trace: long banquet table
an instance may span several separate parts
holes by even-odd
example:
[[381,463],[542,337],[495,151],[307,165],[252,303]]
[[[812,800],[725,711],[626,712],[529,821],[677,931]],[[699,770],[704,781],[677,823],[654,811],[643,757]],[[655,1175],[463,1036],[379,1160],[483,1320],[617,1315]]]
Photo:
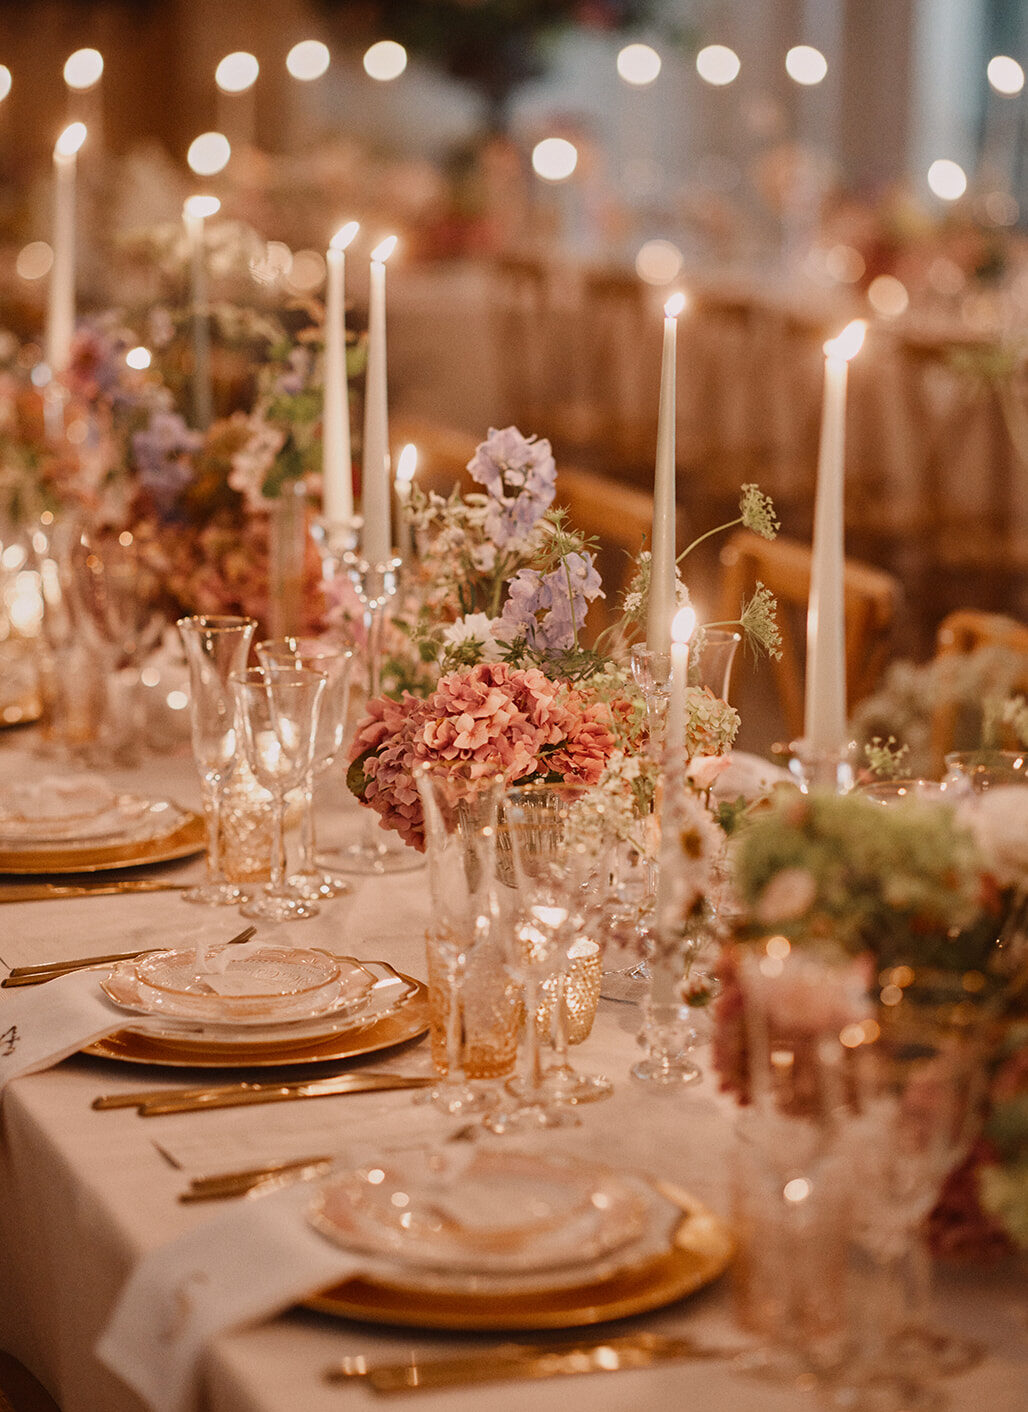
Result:
[[[182,1205],[176,1199],[192,1174],[246,1167],[276,1156],[403,1142],[431,1132],[435,1114],[412,1106],[410,1093],[373,1094],[143,1120],[131,1109],[97,1113],[89,1106],[96,1095],[187,1082],[194,1071],[148,1069],[76,1055],[56,1068],[14,1081],[0,1103],[0,1346],[22,1359],[52,1391],[64,1412],[139,1412],[137,1396],[97,1361],[92,1350],[130,1271],[143,1254],[218,1214],[217,1205]],[[671,1178],[721,1214],[728,1215],[732,1138],[731,1108],[711,1079],[672,1096],[652,1095],[628,1079],[640,1016],[635,1006],[603,1001],[590,1039],[573,1054],[579,1066],[614,1077],[615,1097],[583,1110],[581,1127],[551,1136],[554,1144]],[[373,1405],[377,1398],[362,1385],[325,1382],[323,1369],[346,1356],[387,1362],[492,1345],[498,1338],[383,1328],[296,1309],[261,1326],[218,1336],[207,1350],[200,1407],[206,1412],[323,1412]],[[598,1411],[679,1406],[749,1412],[779,1412],[818,1404],[814,1394],[742,1378],[722,1359],[671,1364],[645,1371],[418,1395],[427,1412],[444,1408],[555,1409],[588,1402]],[[7,966],[90,953],[230,934],[237,921],[235,912],[191,907],[172,893],[7,904],[0,907],[0,960]],[[940,1281],[940,1322],[983,1341],[988,1354],[976,1369],[947,1382],[952,1408],[1018,1412],[1028,1399],[1028,1294],[1008,1272],[944,1271]],[[402,970],[422,976],[428,881],[423,871],[358,882],[352,897],[326,904],[317,919],[288,928],[289,939],[391,961]],[[688,1331],[700,1340],[738,1345],[742,1337],[732,1324],[730,1283],[727,1279],[659,1313],[626,1321],[612,1332],[646,1328]],[[115,783],[165,793],[195,808],[197,792],[189,760],[165,757],[148,762],[145,772],[111,774]],[[0,784],[32,767],[24,731],[0,743]],[[428,1073],[427,1042],[373,1065]],[[325,820],[338,833],[355,827],[356,811],[342,807]],[[174,881],[199,875],[200,859],[165,868]]]

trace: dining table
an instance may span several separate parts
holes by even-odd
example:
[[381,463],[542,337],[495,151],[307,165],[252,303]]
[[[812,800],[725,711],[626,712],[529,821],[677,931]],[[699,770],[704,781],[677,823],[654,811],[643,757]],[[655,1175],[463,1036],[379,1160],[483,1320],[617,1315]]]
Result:
[[[77,1053],[55,1066],[15,1079],[0,1097],[0,1346],[28,1366],[66,1412],[137,1412],[146,1404],[97,1357],[96,1346],[132,1272],[142,1257],[224,1215],[228,1202],[184,1203],[178,1199],[193,1177],[317,1154],[354,1158],[452,1138],[455,1122],[405,1089],[147,1118],[132,1108],[93,1109],[97,1097],[227,1078],[268,1078],[268,1070],[227,1074],[144,1065]],[[741,1372],[736,1356],[756,1341],[737,1321],[731,1271],[667,1307],[587,1329],[514,1334],[418,1328],[415,1308],[408,1328],[295,1306],[259,1324],[216,1333],[204,1349],[196,1405],[200,1412],[344,1412],[382,1402],[361,1378],[329,1379],[332,1367],[406,1363],[491,1350],[509,1338],[530,1342],[652,1331],[687,1335],[714,1355],[616,1372],[410,1393],[429,1412],[467,1408],[538,1412],[588,1404],[597,1412],[678,1407],[704,1412],[783,1412],[821,1405],[814,1378],[774,1384]],[[654,1088],[629,1077],[643,1017],[638,1002],[601,998],[592,1032],[571,1054],[577,1067],[612,1078],[613,1097],[580,1107],[580,1124],[533,1136],[489,1139],[513,1150],[523,1141],[672,1183],[732,1224],[736,1104],[720,1090],[703,1030],[697,1051],[704,1077],[688,1087]],[[204,859],[197,855],[111,875],[172,883],[161,891],[9,901],[16,877],[0,877],[0,962],[7,968],[79,956],[226,939],[243,925],[235,909],[190,905],[179,888],[202,877]],[[936,1272],[939,1325],[979,1342],[983,1354],[975,1366],[943,1383],[949,1408],[1017,1412],[1028,1406],[1028,1292],[1010,1267],[947,1266]],[[261,937],[384,962],[423,980],[430,901],[426,871],[413,856],[411,870],[386,876],[353,876],[351,894],[324,902],[317,918],[259,929]],[[103,772],[111,784],[199,810],[199,786],[192,760],[183,749]],[[15,778],[70,772],[67,763],[41,758],[38,727],[7,729],[0,744],[0,792]],[[426,1076],[433,1074],[428,1039],[424,1035],[391,1050],[338,1064],[310,1066],[299,1075],[354,1068]],[[319,811],[319,838],[328,852],[359,830],[361,810],[346,794],[340,767]],[[9,997],[18,991],[0,990],[0,1034]]]

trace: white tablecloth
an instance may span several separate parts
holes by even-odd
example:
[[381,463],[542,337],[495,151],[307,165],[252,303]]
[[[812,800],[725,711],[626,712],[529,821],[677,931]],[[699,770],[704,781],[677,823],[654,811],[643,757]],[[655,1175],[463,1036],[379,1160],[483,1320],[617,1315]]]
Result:
[[[135,1261],[146,1251],[209,1218],[213,1208],[176,1202],[191,1172],[249,1165],[252,1158],[362,1134],[410,1131],[411,1096],[403,1092],[144,1120],[133,1109],[96,1113],[90,1103],[97,1094],[183,1082],[183,1075],[77,1057],[53,1070],[14,1081],[0,1104],[0,1344],[20,1358],[52,1389],[64,1412],[139,1412],[139,1400],[94,1360],[93,1346]],[[583,1126],[555,1139],[570,1147],[672,1178],[727,1215],[732,1112],[711,1080],[672,1096],[653,1096],[627,1078],[640,1016],[635,1007],[602,1001],[593,1036],[573,1054],[580,1067],[608,1072],[617,1082],[614,1099],[583,1110]],[[325,1383],[324,1367],[348,1355],[388,1361],[493,1341],[363,1326],[297,1311],[263,1327],[218,1338],[206,1363],[204,1412],[330,1412],[373,1405],[374,1396],[361,1386]],[[810,1394],[749,1381],[719,1363],[689,1363],[613,1376],[420,1395],[426,1412],[452,1408],[544,1411],[588,1403],[598,1412],[685,1406],[704,1411],[776,1412],[816,1405]],[[183,938],[200,926],[228,936],[238,922],[234,911],[200,910],[169,893],[0,906],[0,957],[7,965]],[[940,1319],[986,1342],[990,1354],[977,1369],[948,1383],[953,1408],[1020,1412],[1028,1384],[1027,1297],[1008,1276],[964,1271],[942,1278]],[[319,918],[289,929],[295,939],[388,959],[402,969],[424,975],[422,931],[427,910],[427,878],[423,871],[359,884],[352,899],[326,904]],[[669,1310],[626,1326],[689,1330],[699,1338],[734,1340],[729,1285],[727,1280]],[[188,761],[163,759],[147,766],[146,788],[167,790],[184,803],[195,803],[196,791]],[[0,745],[0,788],[25,758],[13,740]],[[407,1072],[429,1070],[425,1045],[387,1060]],[[355,812],[344,811],[328,823],[353,828]],[[172,868],[184,875],[200,872],[198,862]],[[138,787],[144,776],[122,776]],[[183,1165],[175,1169],[162,1147]]]

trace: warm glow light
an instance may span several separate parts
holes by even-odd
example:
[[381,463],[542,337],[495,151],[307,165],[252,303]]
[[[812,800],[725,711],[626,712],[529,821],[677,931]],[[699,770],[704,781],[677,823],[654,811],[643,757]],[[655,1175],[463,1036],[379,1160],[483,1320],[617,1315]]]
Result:
[[389,236],[373,249],[371,253],[371,259],[377,262],[384,263],[390,256],[396,247],[399,239],[395,236]]
[[860,252],[852,246],[837,244],[829,249],[825,257],[825,266],[830,277],[840,283],[856,283],[865,275],[866,263]]
[[125,361],[128,367],[134,370],[140,371],[148,369],[151,365],[152,359],[148,349],[141,345],[132,348],[125,354]]
[[790,49],[786,56],[785,65],[788,75],[796,82],[805,86],[812,86],[821,83],[827,75],[828,65],[824,55],[814,47],[806,45],[799,45]]
[[92,48],[85,48],[76,51],[66,60],[63,71],[64,80],[68,87],[78,91],[88,90],[98,82],[103,74],[104,60],[100,52]]
[[782,1192],[785,1199],[792,1204],[799,1204],[810,1196],[812,1188],[810,1183],[806,1178],[798,1177],[792,1179],[785,1183]]
[[667,318],[677,318],[682,312],[686,305],[687,300],[684,292],[678,291],[667,300],[664,306],[664,312]]
[[695,629],[697,618],[695,610],[689,605],[685,605],[677,611],[671,622],[671,638],[673,643],[688,643]]
[[412,443],[406,443],[402,449],[398,457],[395,476],[397,483],[409,485],[415,475],[417,464],[417,447]]
[[638,251],[635,261],[636,274],[647,283],[655,285],[668,284],[678,276],[683,264],[683,253],[670,241],[657,239],[646,242]]
[[12,76],[9,68],[5,65],[0,65],[0,101],[6,98],[10,92],[12,85]]
[[701,49],[696,58],[696,68],[701,79],[713,86],[725,86],[733,82],[740,72],[741,64],[739,57],[731,48],[716,43]]
[[53,250],[46,241],[33,241],[22,248],[17,257],[15,266],[18,276],[27,280],[34,280],[48,275],[53,263]]
[[190,168],[195,174],[203,176],[215,175],[224,169],[231,156],[231,146],[224,134],[212,131],[201,134],[190,145],[187,155],[187,162]]
[[213,195],[202,194],[190,196],[184,203],[183,211],[187,217],[203,219],[215,215],[220,209],[221,204],[219,199]]
[[338,230],[332,237],[330,243],[330,248],[335,250],[344,251],[352,242],[359,230],[359,223],[351,220]]
[[286,67],[291,76],[300,81],[307,82],[318,79],[327,71],[330,61],[330,54],[326,45],[317,40],[305,40],[293,46],[286,57]]
[[75,155],[81,148],[87,137],[87,128],[83,122],[74,122],[63,130],[56,142],[54,151],[56,156],[68,158]]
[[218,64],[215,73],[215,77],[218,88],[225,93],[236,94],[241,93],[253,86],[259,76],[259,62],[253,54],[245,51],[235,51],[225,56]]
[[548,181],[557,182],[565,180],[571,176],[577,166],[578,156],[577,148],[567,139],[553,137],[544,139],[537,143],[532,152],[532,166],[537,175]]
[[823,351],[827,357],[849,362],[860,350],[863,345],[867,329],[866,320],[858,319],[850,322],[836,338],[825,342]]
[[930,190],[940,199],[948,201],[958,200],[966,192],[968,183],[966,174],[958,163],[949,159],[938,159],[932,163],[928,170],[927,179]]
[[407,51],[402,45],[392,40],[385,39],[372,44],[363,56],[363,67],[370,77],[381,82],[393,81],[403,73],[407,65]]
[[882,275],[875,278],[868,287],[868,299],[875,312],[884,317],[897,317],[903,314],[909,306],[909,294],[900,280],[891,275]]
[[626,82],[634,86],[646,86],[654,82],[660,73],[662,62],[659,54],[651,46],[640,43],[633,43],[622,48],[617,57],[616,65],[619,76]]
[[1004,96],[1016,96],[1023,90],[1025,83],[1025,72],[1020,63],[1008,56],[995,56],[989,62],[987,69],[987,76],[990,84],[995,91]]
[[313,250],[306,249],[297,251],[293,256],[290,269],[285,279],[286,287],[299,294],[306,294],[318,289],[325,279],[326,263],[320,252]]

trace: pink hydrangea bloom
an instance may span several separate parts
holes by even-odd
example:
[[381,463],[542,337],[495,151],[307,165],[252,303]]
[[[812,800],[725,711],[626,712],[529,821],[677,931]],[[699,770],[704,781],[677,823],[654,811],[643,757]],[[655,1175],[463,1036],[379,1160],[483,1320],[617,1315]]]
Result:
[[587,701],[581,693],[535,669],[521,670],[504,663],[481,663],[470,669],[448,673],[424,702],[408,695],[399,703],[380,698],[369,702],[368,714],[359,726],[350,750],[351,762],[365,756],[363,802],[381,814],[381,826],[394,830],[419,850],[424,847],[423,820],[413,772],[419,762],[446,761],[479,767],[481,774],[500,772],[507,784],[554,772],[562,778],[594,784],[615,747],[615,739],[608,726],[605,706]]

